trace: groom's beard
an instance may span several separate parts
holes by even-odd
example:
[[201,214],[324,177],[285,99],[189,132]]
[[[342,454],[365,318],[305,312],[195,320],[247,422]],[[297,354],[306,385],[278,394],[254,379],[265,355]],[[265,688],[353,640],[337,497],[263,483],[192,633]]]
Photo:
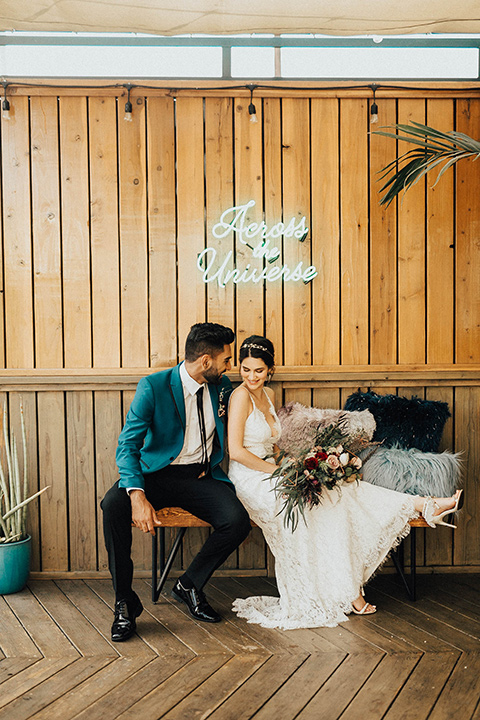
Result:
[[223,373],[214,368],[204,371],[203,376],[205,381],[210,384],[217,385],[221,384]]

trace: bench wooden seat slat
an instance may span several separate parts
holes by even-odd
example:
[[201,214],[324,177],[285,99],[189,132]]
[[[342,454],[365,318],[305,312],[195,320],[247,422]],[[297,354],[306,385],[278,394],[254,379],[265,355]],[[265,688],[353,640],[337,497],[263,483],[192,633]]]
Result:
[[[172,507],[170,508],[164,508],[156,512],[157,519],[163,527],[211,527],[208,522],[204,521],[179,507]],[[252,526],[256,526],[252,520],[251,522]]]

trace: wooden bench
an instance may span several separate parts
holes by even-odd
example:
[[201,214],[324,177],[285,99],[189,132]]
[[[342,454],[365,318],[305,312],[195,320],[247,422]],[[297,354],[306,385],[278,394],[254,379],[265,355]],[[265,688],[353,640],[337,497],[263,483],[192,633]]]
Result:
[[[162,590],[186,531],[190,527],[210,527],[209,523],[202,520],[188,512],[178,507],[160,509],[156,514],[161,526],[156,529],[155,536],[152,536],[152,601],[156,603]],[[406,576],[404,566],[404,551],[403,542],[392,553],[392,559],[403,583],[410,600],[416,601],[416,532],[417,528],[429,527],[424,519],[422,517],[410,521],[411,531],[410,535],[411,539],[410,573]],[[165,558],[165,528],[178,528],[177,535],[167,558]],[[252,520],[252,527],[256,526]],[[158,580],[158,572],[160,572],[160,577]]]

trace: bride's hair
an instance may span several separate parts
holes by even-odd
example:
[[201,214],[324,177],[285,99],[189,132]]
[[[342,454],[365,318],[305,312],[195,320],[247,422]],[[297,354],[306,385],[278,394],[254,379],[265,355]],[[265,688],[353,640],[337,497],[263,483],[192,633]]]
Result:
[[239,355],[239,360],[241,364],[246,357],[251,357],[263,360],[267,366],[272,372],[275,364],[274,355],[274,347],[272,342],[268,338],[257,335],[252,335],[244,340],[240,348]]

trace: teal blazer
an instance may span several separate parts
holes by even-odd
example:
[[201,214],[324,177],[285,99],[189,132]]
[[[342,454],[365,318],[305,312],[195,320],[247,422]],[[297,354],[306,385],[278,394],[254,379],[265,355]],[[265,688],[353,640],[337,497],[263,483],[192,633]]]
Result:
[[[116,454],[116,460],[120,475],[119,487],[145,488],[144,476],[168,466],[180,453],[183,447],[185,431],[185,407],[183,389],[179,372],[180,364],[173,368],[155,373],[141,379],[127,415],[125,424],[120,434]],[[208,384],[216,425],[216,429],[210,462],[212,476],[219,480],[230,482],[227,476],[219,466],[224,457],[225,439],[225,413],[226,401],[232,388],[230,380],[223,375],[221,385]]]

